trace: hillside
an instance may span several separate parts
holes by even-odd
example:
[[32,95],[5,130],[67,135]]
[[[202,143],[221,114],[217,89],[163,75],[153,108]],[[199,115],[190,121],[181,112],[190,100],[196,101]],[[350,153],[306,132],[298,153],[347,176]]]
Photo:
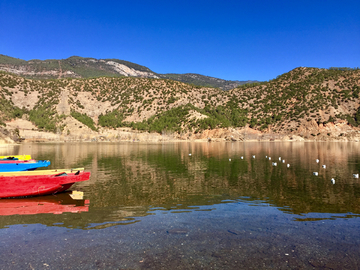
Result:
[[199,86],[219,88],[223,90],[228,90],[253,81],[229,81],[217,78],[192,73],[186,74],[159,74],[152,71],[148,68],[137,64],[122,60],[114,59],[104,59],[86,58],[75,56],[59,60],[54,59],[44,60],[33,60],[27,61],[3,55],[0,54],[0,70],[13,73],[29,79],[49,79],[72,78],[93,78],[106,76],[111,77],[128,77],[157,78],[170,79]]
[[[74,79],[38,80],[28,79],[5,72],[0,72],[0,119],[3,125],[12,119],[20,118],[30,120],[40,130],[67,135],[73,134],[80,129],[83,134],[99,134],[105,130],[123,129],[153,132],[160,134],[169,134],[175,132],[179,138],[190,138],[196,135],[200,138],[210,138],[215,136],[210,130],[241,130],[247,125],[255,132],[259,132],[292,136],[300,136],[305,139],[316,139],[321,140],[358,137],[358,125],[360,121],[359,99],[360,85],[360,69],[337,69],[297,68],[268,82],[242,86],[226,91],[215,88],[200,87],[168,79],[123,77],[104,77],[88,79]],[[243,135],[237,132],[237,139],[243,139]]]

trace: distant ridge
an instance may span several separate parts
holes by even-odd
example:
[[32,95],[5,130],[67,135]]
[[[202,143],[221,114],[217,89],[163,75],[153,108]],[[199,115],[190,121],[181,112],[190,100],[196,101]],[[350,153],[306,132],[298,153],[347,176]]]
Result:
[[25,78],[38,79],[78,78],[96,78],[105,76],[116,77],[132,77],[169,79],[186,83],[191,84],[195,86],[219,88],[223,90],[229,90],[248,83],[253,83],[259,81],[234,81],[211,77],[193,73],[179,74],[167,73],[169,74],[160,74],[156,73],[144,66],[127,61],[116,59],[104,59],[86,58],[78,56],[72,56],[66,59],[58,59],[39,60],[35,59],[27,61],[21,59],[15,58],[0,54],[0,70],[16,74]]

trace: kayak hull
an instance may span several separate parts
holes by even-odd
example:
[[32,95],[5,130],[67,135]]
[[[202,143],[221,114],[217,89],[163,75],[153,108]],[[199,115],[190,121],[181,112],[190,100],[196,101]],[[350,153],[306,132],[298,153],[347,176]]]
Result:
[[0,172],[6,172],[21,171],[25,171],[34,170],[40,167],[46,167],[50,165],[50,161],[46,160],[40,160],[36,161],[17,161],[19,162],[13,161],[8,161],[0,162]]
[[77,182],[89,180],[90,176],[90,172],[79,171],[75,173],[65,173],[44,175],[4,176],[0,176],[0,198],[20,197],[33,196],[45,195],[54,194],[65,191]]

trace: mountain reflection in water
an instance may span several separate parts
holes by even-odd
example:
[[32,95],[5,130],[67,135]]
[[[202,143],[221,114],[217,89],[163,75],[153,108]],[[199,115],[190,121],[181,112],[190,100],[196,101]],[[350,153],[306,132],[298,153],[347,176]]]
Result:
[[[3,269],[233,269],[360,269],[359,247],[360,228],[359,190],[360,182],[352,175],[359,173],[360,155],[359,143],[331,143],[259,142],[249,143],[233,142],[229,143],[179,143],[145,144],[133,143],[25,144],[0,148],[0,155],[15,154],[30,154],[37,159],[51,160],[50,168],[66,168],[83,167],[92,173],[89,181],[75,183],[72,189],[84,192],[84,201],[68,204],[51,196],[52,203],[44,197],[14,200],[16,214],[0,216],[0,262]],[[25,214],[20,207],[29,203],[36,209],[38,205],[44,210],[43,205],[66,207],[66,211],[42,211],[37,214]]]
[[[52,160],[49,168],[70,167],[83,167],[92,173],[90,181],[78,183],[72,188],[83,191],[85,198],[90,200],[89,211],[79,213],[81,218],[71,218],[71,214],[64,213],[67,217],[65,223],[57,216],[49,216],[41,223],[51,226],[70,226],[86,229],[96,229],[121,224],[132,224],[144,216],[151,215],[158,211],[182,212],[195,211],[211,211],[215,205],[231,202],[246,202],[256,206],[267,205],[277,208],[286,213],[294,215],[293,220],[314,220],[332,219],[340,217],[357,217],[360,212],[360,188],[359,179],[353,178],[353,173],[359,173],[360,166],[359,143],[330,143],[262,142],[246,143],[234,142],[232,143],[166,143],[162,144],[112,143],[24,144],[0,149],[0,154],[31,154],[34,158]],[[39,222],[25,217],[23,221],[19,218],[0,221],[0,227],[7,226],[12,222],[27,223]],[[272,161],[277,161],[278,166],[272,166]],[[332,185],[331,178],[336,179],[336,183]],[[312,175],[315,171],[319,172],[319,176]],[[312,217],[316,213],[324,215]],[[284,164],[278,158],[286,160]],[[272,157],[271,162],[267,157]],[[326,164],[326,169],[322,168]]]

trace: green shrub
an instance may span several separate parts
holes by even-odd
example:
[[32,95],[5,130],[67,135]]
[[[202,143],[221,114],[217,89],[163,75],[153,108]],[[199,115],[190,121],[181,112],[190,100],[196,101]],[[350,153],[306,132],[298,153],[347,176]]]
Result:
[[38,128],[47,131],[55,132],[56,130],[56,116],[55,118],[56,111],[50,107],[46,106],[48,105],[42,105],[44,106],[39,106],[30,111],[29,116],[29,120],[35,124]]
[[80,122],[87,126],[91,129],[95,131],[99,130],[95,127],[95,124],[92,118],[91,118],[85,114],[82,114],[78,112],[74,111],[72,111],[71,114],[71,116],[78,120]]
[[124,117],[122,112],[118,111],[119,110],[115,110],[113,111],[108,113],[104,115],[103,114],[99,115],[98,120],[98,124],[103,127],[108,127],[113,128],[115,129],[119,127],[126,126],[123,122]]

